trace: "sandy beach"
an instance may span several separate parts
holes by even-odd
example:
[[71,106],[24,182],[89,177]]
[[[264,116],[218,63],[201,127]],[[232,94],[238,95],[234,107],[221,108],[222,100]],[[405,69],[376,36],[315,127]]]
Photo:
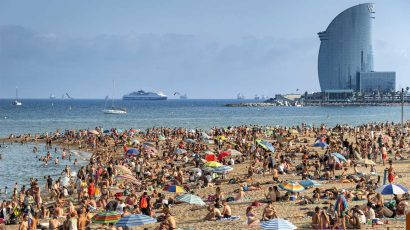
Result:
[[[146,190],[151,197],[152,217],[163,215],[164,208],[154,208],[154,200],[158,198],[153,192],[154,189],[172,200],[179,194],[162,190],[170,184],[184,187],[207,203],[205,207],[184,203],[169,204],[169,209],[178,229],[239,229],[260,228],[258,224],[250,227],[247,223],[246,207],[260,203],[254,207],[257,221],[261,219],[266,203],[266,195],[270,186],[278,186],[287,181],[300,181],[307,178],[311,178],[319,182],[320,186],[307,188],[299,193],[295,201],[287,199],[272,202],[278,218],[286,219],[300,229],[312,229],[312,213],[316,207],[328,207],[336,202],[336,198],[320,198],[317,202],[300,205],[302,197],[312,197],[314,188],[318,188],[322,191],[334,188],[339,192],[343,189],[351,192],[373,190],[367,187],[357,188],[359,182],[345,177],[349,175],[360,175],[368,182],[377,183],[376,187],[382,186],[385,169],[389,167],[387,161],[391,159],[394,170],[394,183],[409,187],[408,167],[410,163],[407,159],[409,139],[407,133],[400,144],[400,126],[387,124],[374,124],[358,127],[303,127],[281,128],[259,127],[237,127],[229,129],[216,129],[206,132],[207,138],[202,138],[203,131],[179,129],[126,130],[122,132],[98,130],[73,131],[64,135],[56,134],[41,137],[27,136],[4,138],[1,142],[39,142],[46,143],[51,140],[51,148],[58,147],[60,152],[63,147],[92,153],[89,165],[93,176],[98,169],[100,176],[110,165],[122,165],[132,171],[131,176],[139,183],[129,183],[118,180],[118,176],[124,174],[119,170],[113,170],[113,174],[105,180],[101,180],[94,186],[103,191],[104,183],[131,191],[127,196],[125,192],[119,200],[126,200],[129,194],[135,194],[139,199]],[[207,155],[204,151],[213,151],[216,157],[231,149],[235,149],[243,154],[234,157],[229,155],[218,162],[228,165],[231,159],[240,161],[228,166],[234,168],[230,172],[204,186],[203,178],[195,178],[195,182],[189,182],[191,169],[203,164]],[[87,228],[96,229],[115,229],[115,227],[94,223],[92,216],[103,211],[107,207],[100,205],[101,197],[91,193],[91,198],[77,199],[78,191],[76,187],[79,171],[73,178],[69,187],[74,193],[63,198],[62,209],[64,215],[71,214],[68,202],[72,201],[76,214],[72,217],[78,219],[78,210],[93,203],[97,203],[97,210],[87,211]],[[218,186],[224,198],[237,197],[238,191],[245,186],[250,188],[240,200],[228,202],[231,209],[231,215],[240,217],[234,220],[203,220],[208,213],[207,207],[216,205],[214,201],[208,201],[210,196],[215,194]],[[369,155],[376,163],[372,174],[370,165],[360,164],[356,157],[351,158],[343,142],[349,142],[353,147],[357,147],[363,156],[368,157],[363,151],[368,151],[363,143],[377,143],[379,135],[389,151],[385,166],[380,160]],[[347,158],[347,162],[340,160],[341,169],[335,170],[335,175],[328,178],[315,178],[314,174],[315,170],[314,163],[330,152],[339,152]],[[379,225],[363,224],[361,228],[403,229],[405,224],[405,216],[397,214],[394,218],[380,218]],[[289,160],[286,171],[278,176],[279,182],[272,181],[273,172],[267,172],[266,162],[270,153],[273,158],[276,166]],[[163,166],[168,164],[172,164],[168,172],[172,176],[166,177],[163,184],[154,183]],[[172,229],[167,225],[159,222],[135,227],[135,229]],[[349,210],[356,205],[363,207],[369,202],[364,196],[359,199],[348,199]],[[43,191],[42,196],[43,204],[52,204],[61,201],[56,197],[51,199],[48,192]],[[145,165],[140,173],[150,172],[139,178],[135,177],[138,161]],[[271,151],[258,144],[257,139],[271,143],[275,150]],[[130,212],[137,213],[142,211],[137,207],[141,201],[130,206]],[[115,194],[110,192],[105,199],[105,203],[115,199]],[[126,153],[131,148],[137,149],[140,153],[131,156]],[[38,218],[38,224],[49,224],[49,218]],[[330,145],[323,147],[314,147],[315,143],[323,141]],[[18,224],[2,226],[6,229],[18,229]],[[196,166],[193,153],[197,153],[201,160]],[[304,163],[310,166],[304,171],[297,167]],[[385,201],[392,199],[393,195],[385,195]],[[285,195],[286,190],[279,188],[281,195]],[[23,213],[17,221],[24,222]],[[61,217],[57,219],[63,224],[65,218]],[[369,197],[373,198],[376,193],[371,191]],[[87,178],[86,182],[89,187],[91,177]],[[184,149],[182,154],[177,153],[178,149]],[[179,178],[179,170],[182,175],[182,184]],[[320,175],[327,171],[321,170]],[[40,212],[34,207],[35,213]]]

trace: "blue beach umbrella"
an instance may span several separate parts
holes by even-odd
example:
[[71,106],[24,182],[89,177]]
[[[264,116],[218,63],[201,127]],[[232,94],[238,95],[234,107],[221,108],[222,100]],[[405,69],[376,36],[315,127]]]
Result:
[[312,146],[317,147],[323,147],[321,148],[326,147],[329,145],[327,143],[323,142],[319,142],[321,141],[314,143],[314,145]]
[[287,220],[278,218],[274,219],[272,219],[268,221],[262,221],[260,225],[262,229],[269,230],[290,230],[297,229],[297,227]]
[[331,155],[336,157],[342,161],[346,162],[347,160],[342,154],[335,152],[336,153],[331,153]]
[[177,148],[175,151],[176,154],[184,154],[188,152],[184,149]]
[[298,183],[301,185],[306,188],[307,187],[318,186],[322,185],[316,181],[308,179],[309,180],[302,180]]
[[141,214],[135,214],[131,215],[130,215],[122,217],[115,225],[117,227],[131,227],[143,225],[147,224],[156,223],[157,221],[157,220],[149,216]]
[[396,194],[396,195],[408,193],[408,189],[402,185],[398,184],[387,184],[385,185],[384,185],[375,190],[377,192],[383,195],[391,195]]
[[127,150],[126,155],[129,156],[135,156],[141,153],[140,152],[139,150],[134,148],[131,148]]

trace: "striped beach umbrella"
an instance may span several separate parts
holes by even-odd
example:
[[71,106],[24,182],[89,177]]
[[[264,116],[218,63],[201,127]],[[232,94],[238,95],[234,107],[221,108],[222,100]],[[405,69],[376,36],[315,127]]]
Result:
[[305,190],[305,188],[297,182],[291,181],[288,181],[284,182],[280,184],[279,183],[279,187],[287,191],[292,192],[300,192]]
[[117,227],[131,227],[143,225],[147,224],[156,223],[157,221],[157,220],[149,216],[141,214],[132,214],[134,215],[130,215],[122,217],[115,225]]
[[142,145],[149,147],[155,148],[156,146],[154,143],[150,142],[144,142],[144,144]]
[[304,187],[306,188],[307,187],[318,186],[322,185],[316,181],[308,179],[309,180],[302,180],[298,183],[300,184]]
[[262,140],[258,139],[257,141],[256,139],[257,144],[259,145],[263,148],[268,151],[275,152],[275,149],[271,143],[265,140]]
[[403,194],[407,193],[409,191],[407,188],[402,185],[398,184],[385,184],[387,185],[383,185],[374,191],[383,195],[390,195],[397,194],[395,195]]
[[179,148],[178,147],[175,151],[176,154],[183,154],[187,153],[187,150]]
[[216,167],[211,171],[215,173],[222,174],[227,173],[233,170],[233,168],[229,166],[219,166],[217,167]]
[[342,154],[335,152],[336,153],[331,153],[331,155],[336,157],[342,161],[346,162],[347,160]]
[[119,193],[123,193],[124,191],[124,189],[122,189],[116,186],[112,186],[108,188],[109,191],[114,194]]
[[260,225],[262,229],[269,230],[290,230],[297,229],[297,227],[287,220],[278,218],[274,219],[272,219],[268,221],[262,221]]
[[234,149],[230,149],[226,151],[230,153],[230,156],[240,156],[244,155],[240,152]]
[[200,206],[206,205],[204,201],[199,197],[191,194],[184,194],[175,198],[177,199],[175,200],[182,202],[197,205],[202,205]]
[[209,167],[215,167],[222,166],[222,164],[218,162],[214,161],[210,161],[204,164],[206,165],[204,166]]
[[125,175],[119,175],[115,177],[116,180],[124,182],[128,182],[134,184],[141,184],[141,182],[133,176],[128,174],[123,174]]
[[105,224],[110,223],[114,223],[118,222],[121,218],[121,214],[117,212],[103,212],[97,214],[92,218],[92,222],[94,223]]
[[186,192],[184,188],[180,186],[174,185],[169,185],[165,187],[164,190],[165,191],[177,193],[184,193]]

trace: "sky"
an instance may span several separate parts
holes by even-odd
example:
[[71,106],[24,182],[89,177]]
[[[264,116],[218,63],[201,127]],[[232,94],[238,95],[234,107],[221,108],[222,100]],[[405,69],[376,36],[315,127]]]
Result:
[[[286,1],[272,0],[209,0],[205,1],[187,0],[132,1],[84,0],[59,1],[49,0],[23,1],[19,0],[0,0],[0,98],[13,98],[17,86],[20,98],[48,98],[51,93],[59,97],[67,91],[73,98],[103,98],[114,93],[116,98],[135,90],[161,91],[172,97],[174,92],[186,93],[189,98],[235,98],[239,92],[252,99],[255,94],[273,96],[278,93],[293,93],[297,90],[311,92],[320,90],[317,71],[317,59],[320,42],[317,33],[325,30],[333,18],[347,8],[365,2],[348,0],[343,1],[331,0],[290,0]],[[408,23],[410,19],[410,1],[405,0],[374,1],[376,14],[373,32],[375,71],[396,71],[396,88],[410,86],[410,32]]]

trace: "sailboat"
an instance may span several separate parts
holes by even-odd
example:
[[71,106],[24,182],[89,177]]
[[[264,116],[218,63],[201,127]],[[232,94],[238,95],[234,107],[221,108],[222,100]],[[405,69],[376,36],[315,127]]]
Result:
[[16,86],[16,99],[11,103],[15,106],[22,106],[22,102],[18,101],[18,89]]
[[[114,103],[114,91],[113,93],[112,100],[112,104],[111,108],[105,109],[103,111],[104,114],[127,114],[127,113],[126,109],[120,108],[115,108]],[[113,92],[115,88],[114,80],[113,83]]]

